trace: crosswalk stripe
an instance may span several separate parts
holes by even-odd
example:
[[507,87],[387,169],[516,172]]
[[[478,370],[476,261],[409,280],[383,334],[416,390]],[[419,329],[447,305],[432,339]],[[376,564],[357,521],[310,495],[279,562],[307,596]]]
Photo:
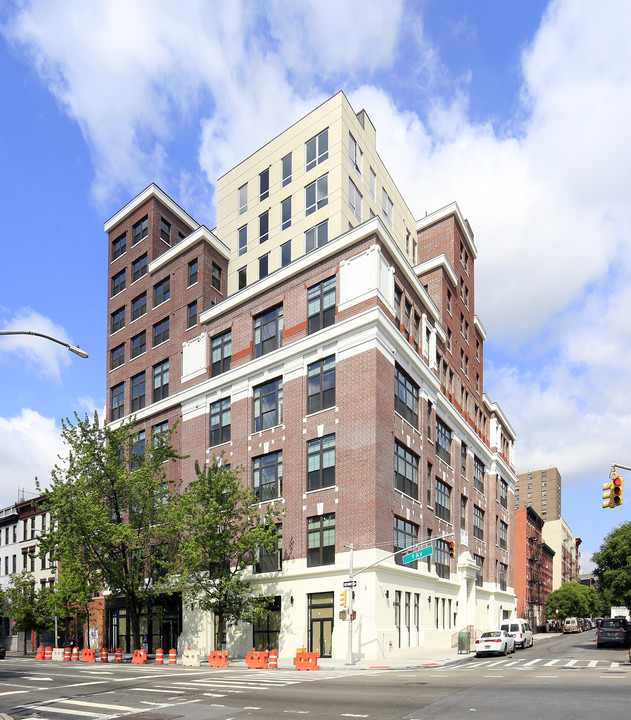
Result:
[[526,666],[530,666],[539,663],[541,659],[538,658],[525,663]]
[[552,660],[551,660],[546,663],[544,663],[544,666],[550,666],[554,665],[559,662],[559,659],[557,658]]
[[595,667],[596,667],[599,661],[597,660],[593,660],[589,662],[587,666],[588,668]]
[[567,662],[564,667],[572,667],[579,661],[576,659],[574,659]]

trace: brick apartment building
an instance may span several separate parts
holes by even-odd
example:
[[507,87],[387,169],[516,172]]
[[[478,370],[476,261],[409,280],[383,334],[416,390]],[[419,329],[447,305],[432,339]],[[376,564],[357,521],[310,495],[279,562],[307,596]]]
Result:
[[534,628],[545,623],[545,601],[553,589],[553,563],[555,551],[543,541],[542,532],[545,523],[532,507],[528,506],[515,511],[514,518],[514,587],[517,600],[517,612],[519,616],[528,619]]
[[[413,654],[414,648],[448,646],[456,632],[468,626],[487,630],[515,612],[512,571],[514,492],[514,433],[502,410],[483,393],[484,327],[475,314],[474,263],[477,253],[472,230],[455,203],[416,221],[376,152],[376,133],[365,111],[356,114],[341,91],[220,178],[217,184],[217,227],[212,231],[199,224],[153,184],[105,223],[109,244],[107,341],[107,419],[111,424],[135,414],[139,429],[137,449],[166,423],[180,422],[173,444],[187,458],[169,468],[170,478],[191,481],[194,463],[221,454],[252,485],[262,504],[279,499],[284,510],[278,551],[261,557],[248,578],[275,602],[265,622],[229,631],[227,643],[232,657],[252,647],[272,647],[289,656],[301,645],[339,659],[347,656],[347,622],[341,619],[338,599],[349,570],[349,544],[354,544],[354,571],[382,561],[358,576],[354,602],[353,643],[355,656],[375,659]],[[214,619],[171,600],[167,616],[158,612],[145,618],[150,650],[179,634],[179,644],[211,650]],[[123,605],[108,608],[108,644],[123,646],[128,642]],[[394,552],[433,536],[433,556],[405,565]],[[450,533],[456,538],[456,559],[449,559]]]
[[517,477],[517,484],[515,490],[515,510],[528,506],[531,506],[544,521],[558,520],[561,516],[562,478],[556,466],[547,469],[520,473]]

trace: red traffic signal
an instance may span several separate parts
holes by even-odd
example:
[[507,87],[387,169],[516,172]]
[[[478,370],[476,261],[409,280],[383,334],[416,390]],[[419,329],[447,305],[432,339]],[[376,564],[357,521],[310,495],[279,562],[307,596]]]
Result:
[[616,474],[611,477],[608,483],[603,484],[603,508],[615,508],[623,503],[623,480],[622,476]]
[[450,541],[449,544],[449,554],[450,558],[455,558],[456,554],[456,545],[455,541]]

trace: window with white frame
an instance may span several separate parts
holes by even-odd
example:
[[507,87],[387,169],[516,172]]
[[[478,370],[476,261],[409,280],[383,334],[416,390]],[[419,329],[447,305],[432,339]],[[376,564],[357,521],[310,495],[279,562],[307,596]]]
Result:
[[282,378],[277,378],[254,388],[253,395],[254,431],[257,432],[281,424],[283,415],[283,382]]
[[449,465],[451,465],[451,429],[437,417],[436,420],[436,453],[439,458]]
[[328,204],[328,175],[327,173],[305,187],[305,214],[307,216],[320,209]]
[[484,541],[484,517],[485,513],[482,509],[475,505],[474,504],[473,513],[473,533],[474,537],[480,540]]
[[261,502],[281,497],[282,493],[283,465],[283,456],[282,451],[278,451],[254,458],[253,461],[253,489],[257,499]]
[[306,142],[305,146],[306,156],[306,171],[313,169],[318,164],[322,162],[328,158],[328,128],[318,134],[318,135]]
[[397,441],[395,441],[395,455],[394,484],[396,489],[418,500],[418,457]]
[[335,485],[335,434],[330,434],[322,437],[309,440],[307,444],[307,464],[308,468],[307,485],[307,491],[317,490]]
[[259,357],[267,353],[282,347],[283,325],[283,305],[278,306],[258,315],[254,319],[254,356]]
[[389,226],[392,227],[393,223],[393,215],[394,213],[393,202],[384,188],[382,190],[382,211],[384,218]]
[[478,457],[474,457],[474,488],[483,494],[485,490],[484,481],[484,476],[485,470],[484,466]]
[[355,169],[357,173],[361,176],[362,170],[362,164],[363,154],[357,142],[351,133],[349,131],[349,160],[351,164]]
[[241,215],[247,211],[248,198],[247,200],[247,183],[238,188],[238,214]]
[[435,479],[435,496],[434,500],[435,504],[435,513],[437,517],[451,524],[451,487],[437,477]]
[[352,180],[349,177],[349,206],[355,218],[361,223],[362,218],[362,196],[358,189]]
[[328,243],[328,220],[326,220],[321,223],[311,228],[305,232],[305,252],[308,253]]

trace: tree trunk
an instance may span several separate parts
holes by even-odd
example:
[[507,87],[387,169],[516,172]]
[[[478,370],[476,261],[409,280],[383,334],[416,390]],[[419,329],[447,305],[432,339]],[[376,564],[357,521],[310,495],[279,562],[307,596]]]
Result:
[[226,627],[224,617],[222,613],[215,613],[215,650],[222,650],[222,636],[226,631]]

